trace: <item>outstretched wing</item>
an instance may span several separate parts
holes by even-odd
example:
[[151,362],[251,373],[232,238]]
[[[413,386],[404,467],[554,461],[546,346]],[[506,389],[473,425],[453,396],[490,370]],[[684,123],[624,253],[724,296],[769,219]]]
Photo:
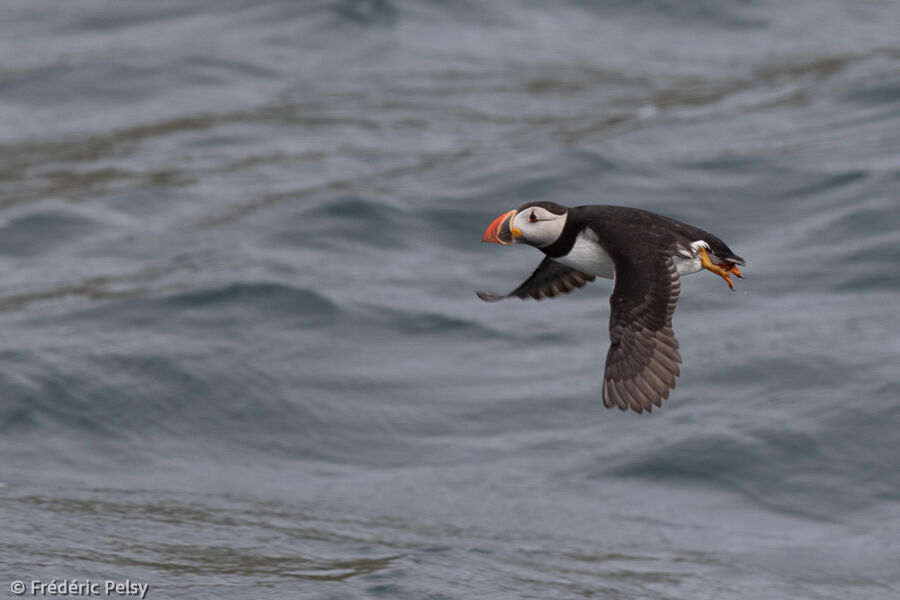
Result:
[[494,302],[514,296],[523,299],[532,298],[539,300],[546,298],[551,298],[584,286],[595,279],[595,277],[562,264],[547,256],[527,279],[509,294],[494,294],[476,290],[478,297],[487,302]]
[[618,406],[622,411],[630,408],[639,413],[644,410],[651,411],[654,404],[659,407],[675,387],[681,361],[677,342],[671,324],[680,289],[680,279],[672,258],[642,260],[620,255],[615,262],[615,284],[611,298],[610,333],[611,345],[607,355],[603,387],[603,399],[606,407]]

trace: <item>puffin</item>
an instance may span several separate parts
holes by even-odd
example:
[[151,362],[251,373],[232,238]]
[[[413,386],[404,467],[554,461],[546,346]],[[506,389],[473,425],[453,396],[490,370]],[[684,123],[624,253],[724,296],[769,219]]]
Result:
[[679,297],[681,276],[707,270],[723,278],[734,291],[732,275],[743,278],[739,267],[747,264],[720,239],[703,229],[645,210],[614,205],[591,205],[568,207],[549,201],[528,202],[495,218],[483,235],[482,242],[504,245],[525,244],[538,248],[545,256],[533,273],[507,295],[476,291],[477,296],[488,303],[514,297],[539,300],[557,296],[581,288],[598,277],[613,279],[609,328],[610,346],[607,354],[602,389],[603,404],[608,408],[617,407],[624,411],[651,412],[654,406],[659,408],[675,387],[682,361],[671,321]]

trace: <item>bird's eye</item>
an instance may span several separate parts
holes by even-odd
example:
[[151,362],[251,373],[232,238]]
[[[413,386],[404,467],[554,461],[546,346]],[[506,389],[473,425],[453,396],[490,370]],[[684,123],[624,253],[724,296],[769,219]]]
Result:
[[539,220],[534,211],[533,210],[529,217],[529,222],[534,223],[538,221]]

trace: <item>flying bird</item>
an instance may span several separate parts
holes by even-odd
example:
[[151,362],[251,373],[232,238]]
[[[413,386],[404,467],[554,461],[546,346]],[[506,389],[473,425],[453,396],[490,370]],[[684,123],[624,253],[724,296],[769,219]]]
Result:
[[681,358],[672,326],[672,319],[680,291],[680,276],[707,270],[720,276],[734,289],[731,275],[743,278],[739,267],[746,264],[721,239],[699,228],[644,210],[618,206],[594,205],[567,207],[548,201],[527,203],[496,218],[485,231],[482,241],[507,245],[522,243],[536,247],[546,255],[535,271],[520,285],[509,294],[476,293],[483,301],[492,302],[511,297],[541,300],[581,288],[597,277],[614,279],[609,327],[610,347],[607,355],[602,391],[604,406],[651,412],[654,405],[660,407],[676,384]]

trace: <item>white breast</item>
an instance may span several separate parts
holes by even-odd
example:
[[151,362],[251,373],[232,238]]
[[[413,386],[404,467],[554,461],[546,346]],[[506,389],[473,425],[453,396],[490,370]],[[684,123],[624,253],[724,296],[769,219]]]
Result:
[[[555,259],[560,263],[598,277],[614,279],[614,264],[611,258],[599,243],[591,230],[585,230],[578,235],[571,251],[565,256]],[[694,252],[685,250],[676,254],[672,257],[679,275],[685,275],[698,272],[703,268],[699,257]]]
[[675,254],[673,258],[678,274],[683,275],[695,273],[703,269],[699,256],[690,258],[684,256],[680,254]]
[[565,265],[594,276],[610,279],[614,277],[614,264],[610,257],[598,242],[596,238],[590,230],[586,230],[578,234],[572,249],[568,254],[555,260]]
[[[695,273],[703,269],[701,259],[698,253],[699,248],[703,248],[709,251],[711,247],[703,240],[698,240],[691,243],[689,248],[680,248],[673,258],[678,274],[683,275]],[[710,256],[718,263],[717,257],[710,252]]]

